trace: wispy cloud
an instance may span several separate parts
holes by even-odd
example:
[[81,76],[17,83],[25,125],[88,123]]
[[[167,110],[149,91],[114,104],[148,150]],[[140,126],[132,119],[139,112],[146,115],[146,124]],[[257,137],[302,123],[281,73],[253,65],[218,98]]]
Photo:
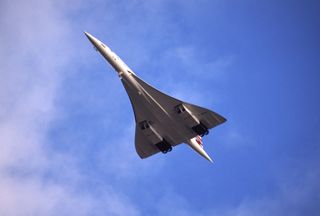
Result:
[[[159,89],[176,97],[189,102],[206,106],[210,106],[221,103],[223,99],[221,95],[225,95],[221,92],[219,92],[219,86],[225,84],[227,79],[231,76],[229,69],[234,63],[234,56],[231,54],[218,57],[208,56],[202,51],[201,47],[197,47],[192,44],[186,44],[178,43],[170,47],[161,50],[161,54],[154,63],[155,67],[154,72],[156,74],[161,74],[161,76],[153,77],[152,81]],[[149,74],[145,74],[147,80],[151,79]]]
[[162,170],[163,162],[158,160],[157,163],[154,163],[156,156],[152,158],[148,158],[149,163],[145,163],[145,160],[140,160],[138,156],[135,151],[134,140],[135,122],[130,127],[122,128],[122,136],[113,136],[108,139],[108,143],[98,155],[98,160],[97,162],[102,170],[106,173],[110,174],[117,177],[119,179],[124,178],[126,179],[135,178],[138,176],[141,178],[145,177],[146,178],[151,177]]
[[70,12],[68,7],[64,7],[63,2],[39,1],[20,1],[12,2],[6,1],[1,3],[0,28],[3,29],[0,40],[1,45],[0,56],[0,105],[0,215],[7,215],[105,215],[136,215],[140,212],[134,207],[129,198],[119,192],[115,192],[113,188],[106,183],[102,194],[81,190],[81,186],[86,179],[78,165],[78,159],[67,153],[56,151],[48,137],[48,132],[52,125],[52,121],[62,114],[56,103],[59,96],[63,94],[61,86],[62,82],[69,74],[68,70],[75,54],[79,53],[76,46],[77,42],[69,43],[71,32],[74,28],[64,14]]

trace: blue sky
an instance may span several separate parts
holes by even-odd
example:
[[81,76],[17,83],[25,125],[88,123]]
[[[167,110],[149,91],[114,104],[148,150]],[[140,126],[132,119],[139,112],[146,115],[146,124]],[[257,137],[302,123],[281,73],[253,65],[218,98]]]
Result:
[[[320,209],[319,160],[320,156],[319,73],[320,66],[319,19],[319,4],[315,1],[204,1],[170,1],[166,0],[138,1],[17,1],[1,1],[0,6],[0,179],[0,215],[220,215],[224,216],[261,215],[317,215]],[[145,160],[140,159],[134,150],[134,117],[128,97],[115,72],[93,48],[82,31],[89,32],[107,44],[143,79],[164,92],[189,102],[212,109],[229,119],[226,123],[214,129],[204,139],[205,148],[214,161],[213,165],[200,157],[185,145],[180,145],[167,155],[159,154]]]

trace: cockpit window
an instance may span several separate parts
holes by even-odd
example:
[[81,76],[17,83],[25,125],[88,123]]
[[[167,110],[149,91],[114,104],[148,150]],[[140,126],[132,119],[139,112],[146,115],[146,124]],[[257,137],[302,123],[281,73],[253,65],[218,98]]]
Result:
[[102,46],[105,48],[105,46],[102,42],[101,45]]

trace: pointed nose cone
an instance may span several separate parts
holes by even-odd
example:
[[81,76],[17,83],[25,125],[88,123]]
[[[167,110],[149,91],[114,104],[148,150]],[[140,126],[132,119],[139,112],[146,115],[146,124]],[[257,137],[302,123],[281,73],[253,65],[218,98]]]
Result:
[[89,33],[88,32],[84,32],[84,33],[89,40],[94,46],[97,51],[100,50],[102,42],[93,36]]
[[84,34],[88,37],[91,35],[89,33],[85,31]]
[[90,38],[94,38],[91,34],[85,31],[84,33],[87,37],[90,41]]
[[87,32],[84,32],[84,33],[91,43],[96,46],[97,39]]

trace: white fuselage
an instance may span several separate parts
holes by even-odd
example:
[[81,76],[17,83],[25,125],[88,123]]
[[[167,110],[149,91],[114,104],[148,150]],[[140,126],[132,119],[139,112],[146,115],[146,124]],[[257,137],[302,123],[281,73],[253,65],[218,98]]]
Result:
[[129,73],[133,73],[133,72],[122,60],[119,56],[115,53],[106,45],[88,33],[85,33],[94,46],[96,50],[100,52],[101,54],[110,64],[118,73],[120,77],[121,78],[124,74]]

